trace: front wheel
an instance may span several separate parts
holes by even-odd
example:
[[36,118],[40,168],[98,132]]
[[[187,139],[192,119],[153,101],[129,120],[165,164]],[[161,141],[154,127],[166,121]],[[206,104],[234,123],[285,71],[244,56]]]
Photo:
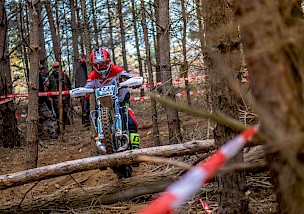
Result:
[[[110,115],[109,108],[105,107],[103,108],[102,109],[101,116],[101,120],[103,131],[104,139],[103,141],[105,145],[107,154],[111,154],[114,153],[113,142],[113,136],[111,128],[111,119]],[[117,166],[111,167],[114,173],[117,175],[118,179],[121,179],[125,178],[132,177],[132,166],[128,165],[120,165],[122,166]]]
[[114,153],[113,144],[113,137],[111,128],[111,124],[109,108],[105,107],[101,109],[101,121],[103,133],[104,137],[103,142],[105,145],[107,154],[111,154]]

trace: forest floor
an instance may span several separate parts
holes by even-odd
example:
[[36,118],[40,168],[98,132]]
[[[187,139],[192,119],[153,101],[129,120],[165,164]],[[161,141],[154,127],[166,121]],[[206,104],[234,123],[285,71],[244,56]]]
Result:
[[[71,176],[63,176],[38,182],[33,189],[33,183],[1,191],[0,204],[4,204],[14,202],[20,203],[24,200],[32,200],[38,197],[42,197],[57,192],[68,191],[75,188],[79,188],[79,184],[84,188],[96,186],[117,181],[117,177],[110,168],[105,171],[93,170],[84,172],[76,173]],[[64,142],[61,143],[57,140],[48,140],[40,141],[39,146],[39,150],[38,167],[75,159],[90,157],[91,153],[91,131],[87,129],[82,128],[80,117],[75,115],[72,124],[68,126],[64,136]],[[250,201],[250,213],[277,213],[277,206],[275,197],[268,172],[256,174],[248,174],[248,189],[246,193]],[[65,210],[50,210],[46,213],[85,213],[89,214],[96,213],[136,213],[148,202],[141,200],[131,200],[109,205],[104,205],[92,206],[79,209],[68,208]],[[208,203],[212,211],[216,212],[217,206],[217,202],[219,198],[217,180],[205,186],[200,193],[192,198],[178,213],[205,213],[202,206],[198,200],[199,198]],[[150,101],[142,101],[140,102],[132,102],[132,106],[140,126],[139,132],[141,139],[141,147],[153,147],[153,141],[150,111],[149,112]],[[0,174],[7,174],[24,170],[24,147],[14,149],[0,149]],[[207,121],[202,119],[181,113],[180,118],[182,122],[182,126],[184,142],[196,139],[199,140],[206,139],[207,134]],[[165,141],[168,136],[165,111],[159,106],[159,124],[161,141]],[[136,168],[135,167],[133,176],[143,175],[151,170],[151,166],[160,171],[156,165],[142,164]],[[20,130],[26,130],[25,123],[20,123]],[[194,100],[198,106],[201,106],[200,99]]]

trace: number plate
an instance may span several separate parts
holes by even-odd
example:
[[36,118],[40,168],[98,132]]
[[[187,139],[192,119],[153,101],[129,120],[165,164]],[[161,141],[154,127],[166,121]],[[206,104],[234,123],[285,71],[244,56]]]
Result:
[[114,94],[114,92],[115,86],[105,86],[98,88],[96,91],[96,97],[99,98],[97,97],[113,96]]

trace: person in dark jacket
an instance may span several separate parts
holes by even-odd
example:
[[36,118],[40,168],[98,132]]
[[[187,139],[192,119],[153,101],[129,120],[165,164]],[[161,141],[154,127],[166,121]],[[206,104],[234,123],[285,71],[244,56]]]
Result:
[[[39,131],[38,129],[40,139],[45,140],[50,138],[54,139],[58,138],[58,137],[55,131],[53,119],[52,103],[48,96],[39,96],[38,101],[39,122]],[[45,91],[44,82],[45,84],[47,78],[42,76],[44,71],[44,67],[40,65],[39,70],[39,92],[45,92]]]
[[[62,72],[62,91],[71,90],[71,82],[69,78],[66,74],[59,66],[59,62],[54,62],[52,66],[53,70],[51,73],[48,78],[50,82],[49,89],[49,91],[59,91],[59,72]],[[65,131],[65,127],[68,123],[68,113],[70,106],[70,96],[68,95],[64,95],[62,96],[63,114],[63,128]],[[53,96],[53,108],[56,115],[56,118],[58,127],[57,129],[57,133],[59,133],[59,96]]]
[[[81,87],[86,84],[87,78],[88,77],[87,72],[86,57],[84,54],[80,54],[78,57],[79,66],[77,67],[75,75],[75,88]],[[90,126],[90,116],[89,118],[90,110],[90,104],[89,97],[82,97],[80,98],[82,110],[82,124],[86,127]]]

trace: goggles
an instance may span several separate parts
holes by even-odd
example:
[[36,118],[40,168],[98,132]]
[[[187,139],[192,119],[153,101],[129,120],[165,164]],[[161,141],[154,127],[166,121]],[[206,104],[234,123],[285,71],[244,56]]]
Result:
[[106,62],[98,62],[100,63],[96,63],[94,64],[97,70],[99,70],[106,69],[108,66]]

